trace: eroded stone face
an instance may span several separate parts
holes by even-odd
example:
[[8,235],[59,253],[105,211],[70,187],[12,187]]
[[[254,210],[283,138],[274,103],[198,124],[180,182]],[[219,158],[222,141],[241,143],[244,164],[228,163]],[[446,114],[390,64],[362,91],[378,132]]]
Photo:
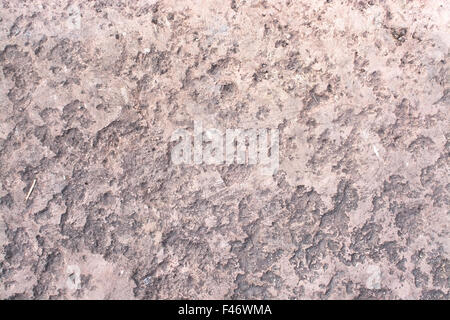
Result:
[[[30,3],[0,4],[0,298],[115,299],[235,298],[300,299],[449,299],[449,185],[448,170],[450,149],[448,63],[449,54],[448,1],[411,2],[385,1],[184,1],[167,0],[161,1],[72,1],[69,7],[57,1],[34,1]],[[263,175],[256,165],[174,165],[171,161],[171,134],[179,128],[192,133],[195,120],[207,128],[230,129],[273,128],[279,130],[279,167],[274,175]],[[36,184],[26,202],[26,196],[36,178]]]

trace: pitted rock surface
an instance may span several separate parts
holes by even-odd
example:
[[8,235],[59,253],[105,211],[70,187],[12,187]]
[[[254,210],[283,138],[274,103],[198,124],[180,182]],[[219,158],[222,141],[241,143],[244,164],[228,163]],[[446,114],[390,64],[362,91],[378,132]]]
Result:
[[[0,298],[7,299],[435,299],[449,299],[449,156],[450,150],[449,87],[449,1],[288,1],[240,0],[211,1],[177,0],[147,1],[45,1],[1,1],[0,8]],[[171,134],[178,128],[192,130],[193,121],[202,121],[204,128],[278,128],[280,133],[279,170],[272,176],[261,175],[256,165],[174,165],[171,160]],[[29,200],[25,198],[36,179]]]

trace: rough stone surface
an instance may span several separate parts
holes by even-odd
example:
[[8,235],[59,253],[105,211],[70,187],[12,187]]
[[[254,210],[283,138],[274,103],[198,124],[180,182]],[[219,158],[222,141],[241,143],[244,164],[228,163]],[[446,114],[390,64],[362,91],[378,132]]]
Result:
[[[15,1],[0,1],[0,297],[4,299],[172,299],[176,298],[311,299],[449,299],[449,215],[450,89],[449,80],[449,1],[358,1],[354,0],[292,1],[237,0],[213,1],[136,1],[132,0],[72,1]],[[177,127],[191,129],[194,120],[202,120],[204,128],[278,128],[280,132],[280,168],[274,176],[262,176],[255,165],[174,166],[170,158],[170,136]],[[35,178],[37,183],[28,200],[24,200]]]

